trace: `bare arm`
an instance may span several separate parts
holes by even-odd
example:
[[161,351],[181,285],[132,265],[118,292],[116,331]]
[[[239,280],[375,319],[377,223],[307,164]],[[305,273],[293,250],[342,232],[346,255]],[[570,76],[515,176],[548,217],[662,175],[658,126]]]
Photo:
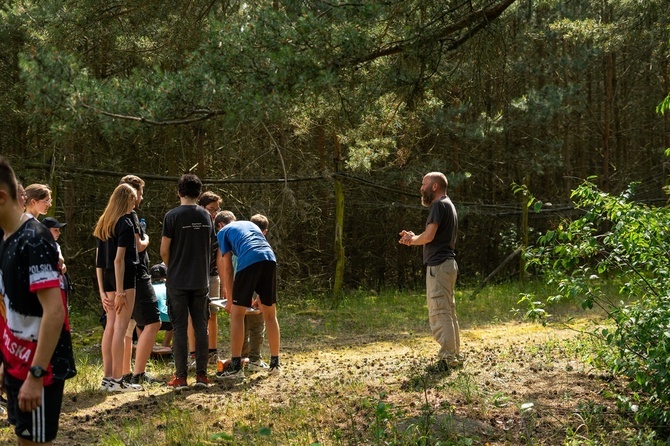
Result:
[[404,230],[400,232],[401,238],[399,241],[399,243],[409,246],[416,245],[424,245],[433,241],[435,235],[438,228],[438,223],[431,223],[427,225],[425,230],[421,234],[417,235],[410,231],[406,231]]
[[[38,337],[37,345],[31,366],[39,366],[47,370],[47,368],[56,346],[59,340],[65,316],[65,311],[59,287],[38,290],[36,294],[43,310]],[[26,380],[20,388],[18,397],[20,410],[29,412],[41,406],[43,383],[43,378],[35,378],[29,374]]]
[[116,256],[114,260],[115,282],[117,292],[123,292],[123,280],[125,272],[125,258],[126,247],[117,247]]
[[[96,267],[96,276],[99,289],[99,293],[101,298],[101,302],[104,310],[107,312],[111,310],[114,305],[114,301],[109,299],[104,289],[104,282],[103,269]],[[98,257],[98,251],[96,248],[96,260]]]
[[64,274],[67,272],[67,267],[64,261],[64,258],[61,252],[59,250],[59,258],[58,262],[59,266],[61,269],[61,273]]
[[[225,255],[217,255],[217,267],[221,281],[222,287],[222,297],[227,298],[226,311],[229,312],[232,307],[232,294],[234,275],[234,270],[232,260],[232,252],[228,251]],[[222,253],[219,249],[218,254]]]
[[102,306],[105,311],[106,312],[110,311],[114,305],[114,301],[109,299],[106,292],[104,291],[103,280],[103,272],[102,268],[96,268],[96,274]]
[[223,262],[224,264],[223,256],[220,249],[217,249],[216,258],[216,264],[218,273],[220,280],[221,294],[221,298],[226,299],[227,297],[226,290],[224,287],[223,271],[224,267]]
[[160,255],[162,259],[166,266],[169,264],[170,251],[171,239],[167,237],[163,236],[161,240],[160,249]]
[[143,240],[137,232],[135,235],[137,248],[138,252],[143,252],[148,248],[149,244],[149,238],[148,234],[144,234],[144,239]]
[[116,292],[115,295],[114,304],[117,314],[127,305],[127,300],[123,285],[123,283],[125,272],[125,258],[126,247],[117,247],[116,256],[114,262]]

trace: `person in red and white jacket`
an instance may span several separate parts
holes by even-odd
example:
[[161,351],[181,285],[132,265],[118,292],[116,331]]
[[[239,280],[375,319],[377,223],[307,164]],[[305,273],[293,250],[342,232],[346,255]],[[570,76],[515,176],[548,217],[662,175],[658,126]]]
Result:
[[17,183],[13,170],[7,161],[0,157],[0,227],[3,233],[0,245],[0,292],[2,299],[0,306],[0,323],[2,363],[0,367],[0,383],[7,394],[7,407],[9,422],[14,425],[19,445],[50,444],[57,434],[65,380],[76,375],[64,292],[61,288],[61,275],[55,242],[49,230],[38,221],[24,214],[18,200]]

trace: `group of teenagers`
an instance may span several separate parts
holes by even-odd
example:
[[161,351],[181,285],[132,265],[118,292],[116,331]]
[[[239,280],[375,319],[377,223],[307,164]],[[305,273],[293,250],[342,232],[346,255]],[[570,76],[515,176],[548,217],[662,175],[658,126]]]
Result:
[[[143,384],[157,381],[145,369],[161,325],[159,306],[152,280],[161,275],[155,273],[164,267],[167,308],[172,330],[172,352],[175,368],[174,377],[166,384],[178,390],[188,388],[188,369],[195,369],[195,387],[209,386],[208,366],[212,358],[218,359],[216,305],[211,302],[224,298],[226,312],[230,313],[230,345],[231,357],[214,376],[221,379],[244,379],[246,368],[253,371],[264,370],[271,375],[281,372],[279,361],[280,331],[276,316],[276,257],[265,236],[268,224],[267,217],[258,214],[249,221],[237,221],[233,212],[220,210],[221,198],[211,191],[202,192],[202,181],[195,174],[185,174],[178,181],[176,191],[181,204],[166,213],[163,220],[160,254],[163,264],[150,267],[147,251],[150,240],[137,214],[144,192],[144,181],[136,175],[125,175],[111,194],[107,206],[98,220],[93,233],[97,241],[96,258],[96,277],[106,321],[102,341],[103,376],[100,389],[112,392],[125,392],[141,390]],[[269,365],[262,361],[259,350],[266,330],[271,357]],[[130,373],[131,332],[137,328],[139,332],[136,342],[134,368]]]
[[[180,205],[165,213],[160,244],[162,263],[150,268],[147,252],[149,238],[137,217],[145,182],[135,175],[124,176],[113,192],[92,233],[96,238],[96,275],[106,320],[102,341],[103,371],[102,388],[106,391],[134,391],[153,379],[144,371],[161,325],[153,278],[165,283],[167,309],[172,327],[172,351],[176,371],[168,385],[176,389],[188,388],[189,354],[192,348],[195,367],[195,386],[206,387],[210,383],[207,371],[210,355],[210,338],[216,350],[216,315],[210,311],[210,297],[227,299],[224,309],[230,314],[231,359],[215,375],[221,379],[241,379],[245,377],[245,367],[273,374],[281,373],[279,361],[280,333],[276,315],[277,288],[275,255],[266,238],[267,218],[258,214],[249,221],[237,221],[232,211],[220,211],[221,198],[211,192],[202,193],[202,183],[196,175],[186,173],[178,180],[177,191]],[[23,188],[9,162],[0,156],[0,365],[0,394],[5,394],[8,419],[14,430],[19,445],[51,444],[57,435],[65,381],[76,374],[68,314],[68,283],[64,259],[56,240],[65,224],[49,217],[38,220],[52,206],[51,191],[47,185],[37,184]],[[134,324],[142,328],[136,344],[134,371],[124,376],[124,369],[130,369],[129,348]],[[261,360],[259,352],[265,326],[271,356],[269,366]],[[251,337],[245,356],[245,317]],[[193,332],[192,347],[188,348],[190,328]]]
[[[161,264],[151,268],[154,278],[165,279],[168,312],[171,323],[175,374],[168,384],[176,389],[188,388],[189,324],[194,333],[195,387],[209,386],[207,370],[210,353],[210,334],[216,339],[216,317],[211,318],[210,296],[226,298],[225,310],[230,314],[230,361],[215,374],[220,379],[239,379],[245,377],[243,354],[245,339],[245,318],[250,307],[258,307],[265,327],[271,356],[267,366],[260,360],[257,336],[255,340],[257,357],[249,355],[247,367],[254,365],[270,374],[281,373],[279,361],[280,331],[276,316],[277,287],[275,255],[265,237],[267,219],[257,214],[252,221],[237,221],[231,212],[219,210],[221,199],[211,192],[202,193],[202,183],[196,175],[186,173],[178,180],[177,189],[180,205],[165,214],[160,245]],[[65,380],[76,375],[68,317],[66,267],[56,240],[64,224],[49,218],[38,220],[51,206],[51,191],[44,185],[21,186],[7,160],[0,156],[0,355],[0,393],[5,393],[8,419],[13,426],[19,445],[50,444],[57,434]],[[101,388],[111,392],[138,390],[149,378],[144,370],[160,325],[160,315],[146,251],[150,241],[137,215],[144,188],[143,179],[130,175],[121,179],[96,225],[94,235],[97,239],[96,272],[101,302],[107,317],[102,344],[104,375]],[[424,176],[421,187],[421,201],[429,210],[424,232],[401,231],[399,242],[407,246],[423,246],[429,319],[433,336],[440,346],[437,363],[430,368],[440,372],[463,367],[454,291],[458,268],[455,257],[458,223],[456,209],[447,194],[447,179],[441,172],[431,172]],[[124,367],[130,364],[127,348],[132,339],[127,337],[131,318],[142,330],[137,343],[134,373],[124,381]]]

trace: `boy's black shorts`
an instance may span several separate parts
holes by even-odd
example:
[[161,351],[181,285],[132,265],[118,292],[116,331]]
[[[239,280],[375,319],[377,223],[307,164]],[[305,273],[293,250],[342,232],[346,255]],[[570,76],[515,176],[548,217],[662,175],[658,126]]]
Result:
[[276,272],[276,262],[267,260],[251,264],[251,265],[236,273],[233,284],[233,304],[247,307],[251,306],[253,293],[256,292],[259,296],[262,304],[266,306],[271,306],[276,303],[277,299]]
[[24,412],[19,410],[18,395],[20,389],[24,382],[5,373],[4,383],[7,394],[7,404],[8,420],[15,428],[15,432],[17,436],[33,442],[44,443],[54,440],[57,435],[65,382],[61,380],[54,380],[53,383],[43,388],[42,406],[31,412]]

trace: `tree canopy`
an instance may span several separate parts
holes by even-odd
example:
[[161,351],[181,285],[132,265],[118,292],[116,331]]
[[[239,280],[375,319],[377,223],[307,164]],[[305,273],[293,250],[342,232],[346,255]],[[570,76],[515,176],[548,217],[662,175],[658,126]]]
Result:
[[[624,190],[631,181],[640,181],[639,200],[662,200],[664,150],[670,146],[670,114],[657,115],[656,108],[670,90],[668,22],[665,2],[520,0],[322,2],[288,1],[114,1],[103,4],[89,0],[57,1],[11,0],[0,6],[0,144],[26,182],[50,182],[55,189],[56,211],[69,221],[64,243],[76,269],[91,275],[90,229],[120,174],[132,172],[149,179],[144,209],[151,227],[159,233],[162,215],[173,203],[174,178],[191,168],[224,197],[224,206],[247,218],[255,212],[265,212],[273,224],[270,236],[289,278],[316,284],[312,289],[329,289],[335,267],[332,243],[337,214],[342,220],[346,287],[413,286],[421,281],[419,252],[396,246],[399,228],[421,229],[424,219],[417,195],[422,174],[436,169],[445,172],[462,221],[459,254],[464,280],[488,272],[517,247],[521,238],[521,205],[510,185],[526,184],[542,202],[555,205],[530,219],[531,231],[551,226],[559,215],[572,212],[568,195],[581,179],[595,174],[604,190]],[[344,201],[336,200],[338,180]]]

